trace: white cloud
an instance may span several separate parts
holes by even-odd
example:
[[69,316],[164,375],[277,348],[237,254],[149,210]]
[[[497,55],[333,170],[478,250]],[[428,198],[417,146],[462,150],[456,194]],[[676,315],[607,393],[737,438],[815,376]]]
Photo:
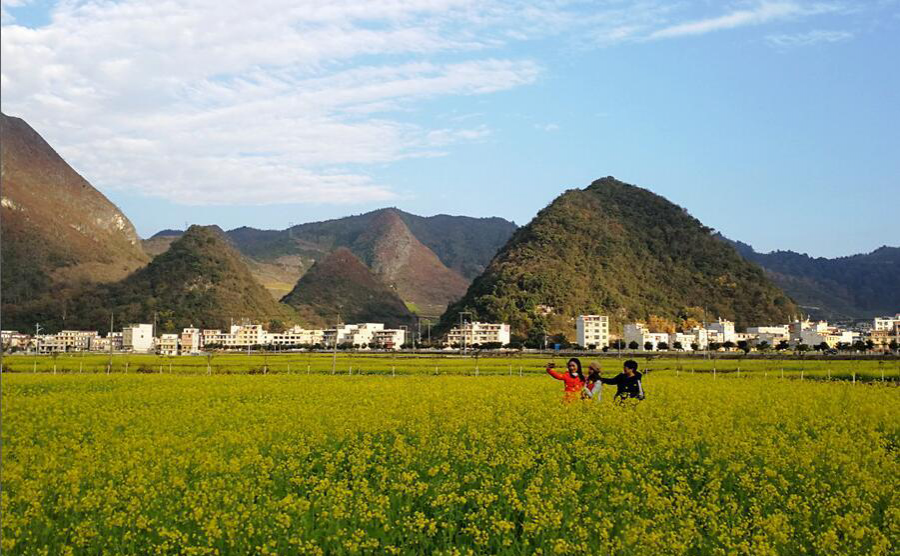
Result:
[[[500,18],[497,12],[470,14],[478,5],[468,0],[351,3],[206,1],[150,3],[129,0],[117,3],[95,1],[59,4],[49,25],[35,29],[14,25],[4,26],[2,36],[3,110],[24,117],[99,188],[123,188],[190,204],[316,202],[364,202],[391,199],[393,191],[367,177],[365,166],[419,156],[434,156],[455,143],[482,140],[491,131],[478,122],[434,129],[425,122],[408,123],[392,113],[412,109],[424,100],[450,95],[483,95],[532,83],[542,71],[537,63],[526,59],[500,59],[487,55],[491,32],[473,33],[468,30],[482,18]],[[442,62],[428,61],[441,54]]]
[[[146,2],[139,0],[63,0],[51,11],[49,24],[34,29],[8,22],[6,11],[20,7],[29,0],[1,0],[5,17],[0,44],[3,112],[24,117],[81,172],[100,188],[123,188],[184,203],[368,202],[392,198],[393,189],[368,177],[368,167],[405,159],[447,154],[455,143],[484,141],[491,133],[481,117],[437,120],[422,109],[428,100],[496,93],[534,83],[543,71],[540,61],[510,54],[510,43],[551,37],[582,45],[618,45],[646,39],[671,39],[737,27],[796,19],[839,9],[839,5],[794,1],[742,2],[725,15],[702,16],[719,5],[705,1],[619,0],[535,0],[373,0],[368,2],[305,0],[193,0]],[[790,42],[777,34],[769,42]],[[806,40],[830,40],[810,35]]]
[[547,132],[552,132],[560,130],[560,126],[554,123],[549,123],[547,124],[535,124],[534,127],[539,130]]
[[810,4],[788,1],[760,1],[748,8],[739,9],[723,15],[679,23],[661,28],[649,34],[648,39],[661,39],[695,35],[752,25],[757,25],[769,22],[836,11],[840,10],[842,6],[835,4]]
[[847,41],[854,37],[853,33],[846,31],[820,30],[816,30],[805,33],[791,34],[770,35],[766,36],[767,43],[774,47],[785,48],[803,46],[809,46],[821,43],[834,43]]

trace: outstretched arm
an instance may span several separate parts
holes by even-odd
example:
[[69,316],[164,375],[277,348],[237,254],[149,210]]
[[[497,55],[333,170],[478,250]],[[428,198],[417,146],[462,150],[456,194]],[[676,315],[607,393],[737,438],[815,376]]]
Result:
[[557,380],[566,380],[566,375],[557,372],[553,370],[553,363],[547,363],[547,374],[551,376]]
[[604,384],[616,385],[619,384],[619,377],[617,374],[617,376],[610,379],[611,378],[606,378],[600,377],[598,380]]
[[558,380],[564,380],[566,376],[562,373],[555,371],[550,367],[547,367],[546,372],[552,377]]

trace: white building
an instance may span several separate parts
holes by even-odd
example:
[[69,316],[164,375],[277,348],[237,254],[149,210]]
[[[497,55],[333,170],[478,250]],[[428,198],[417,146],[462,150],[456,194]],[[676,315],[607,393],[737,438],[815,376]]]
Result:
[[396,350],[401,348],[406,342],[406,330],[402,329],[385,329],[375,332],[372,343],[378,348]]
[[157,350],[160,355],[178,355],[179,351],[179,334],[162,334],[157,343]]
[[129,351],[146,353],[152,350],[154,346],[153,327],[151,324],[133,324],[122,329],[122,346],[124,350]]
[[849,331],[844,331],[833,328],[829,329],[827,328],[823,330],[810,328],[811,329],[802,330],[799,343],[804,344],[811,347],[815,347],[824,342],[832,349],[839,343],[853,344],[854,338],[853,333]]
[[696,335],[688,333],[675,332],[677,333],[670,333],[668,342],[670,349],[676,349],[676,345],[680,343],[680,349],[686,351],[693,351],[692,344],[697,344]]
[[722,343],[730,341],[732,342],[736,342],[734,323],[725,319],[719,318],[717,322],[707,325],[707,330],[712,333],[715,333],[717,339],[714,340],[710,338],[710,342],[716,341]]
[[113,332],[102,338],[98,338],[95,344],[95,347],[92,347],[92,351],[108,352],[109,351],[123,351],[123,332]]
[[445,341],[446,346],[462,345],[468,347],[472,346],[476,344],[481,345],[489,343],[498,343],[504,346],[510,342],[510,325],[506,324],[498,323],[464,322],[461,329],[457,327],[450,330]]
[[32,341],[31,335],[23,334],[17,331],[11,330],[0,331],[0,345],[5,349],[15,348],[18,349],[24,349],[28,348]]
[[200,329],[191,327],[187,328],[184,328],[180,337],[180,346],[182,354],[195,354],[200,352],[202,348],[202,338]]
[[632,324],[625,324],[623,334],[625,344],[630,348],[632,342],[637,343],[640,350],[646,350],[646,343],[652,344],[650,351],[657,351],[659,343],[669,343],[669,333],[651,333],[644,323],[634,323]]
[[877,317],[874,319],[873,330],[878,331],[884,330],[885,331],[892,332],[894,329],[894,327],[900,325],[900,313],[899,313],[892,317]]
[[295,326],[280,333],[270,333],[268,336],[268,343],[277,346],[312,346],[317,344],[321,345],[325,345],[325,331],[321,329],[306,330],[299,326]]
[[602,315],[579,315],[576,320],[577,340],[577,344],[584,348],[592,347],[595,349],[602,349],[609,346],[609,320],[608,316]]
[[204,348],[208,345],[224,346],[233,339],[233,336],[218,329],[202,329],[200,335],[200,340],[201,344]]
[[230,337],[225,337],[225,343],[227,347],[249,347],[267,344],[267,331],[259,324],[243,324],[241,325],[232,325],[230,328]]

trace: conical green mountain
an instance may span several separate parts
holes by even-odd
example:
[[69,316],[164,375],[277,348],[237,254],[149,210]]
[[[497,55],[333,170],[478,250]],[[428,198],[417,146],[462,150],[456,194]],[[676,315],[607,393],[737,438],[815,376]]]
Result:
[[797,310],[793,302],[774,286],[759,267],[744,260],[733,248],[718,241],[709,230],[680,207],[647,190],[607,177],[594,182],[587,189],[566,191],[512,236],[460,301],[452,305],[441,319],[443,331],[458,321],[459,311],[470,311],[472,319],[510,323],[516,335],[565,333],[571,340],[574,335],[574,318],[579,314],[607,314],[615,324],[644,319],[654,315],[674,320],[720,316],[736,321],[738,326],[786,322]]
[[347,248],[339,248],[321,260],[316,262],[297,283],[293,290],[281,301],[295,308],[306,321],[318,320],[319,325],[332,324],[339,318],[345,322],[382,322],[389,326],[411,323],[414,317],[397,294],[383,283]]
[[253,278],[242,258],[217,227],[191,226],[181,237],[173,242],[168,250],[154,258],[149,265],[120,282],[94,288],[75,299],[72,318],[82,327],[102,330],[108,325],[111,311],[120,325],[135,322],[152,322],[155,317],[161,332],[175,331],[190,325],[211,328],[227,328],[231,322],[245,319],[262,323],[287,323],[294,320],[295,314],[290,308],[280,304]]

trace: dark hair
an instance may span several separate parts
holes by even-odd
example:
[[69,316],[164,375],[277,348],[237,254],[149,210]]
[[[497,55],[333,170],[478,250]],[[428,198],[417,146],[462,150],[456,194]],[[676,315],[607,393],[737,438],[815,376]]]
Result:
[[625,360],[624,367],[636,372],[638,369],[638,363],[634,360],[630,359],[626,361]]
[[577,368],[577,375],[584,383],[585,379],[585,378],[582,371],[582,365],[579,359],[573,357],[568,360],[567,365],[568,367],[568,363],[572,363],[573,362],[576,364]]
[[596,382],[600,379],[601,375],[601,371],[599,369],[589,368],[590,371],[588,375],[587,380],[590,382]]

